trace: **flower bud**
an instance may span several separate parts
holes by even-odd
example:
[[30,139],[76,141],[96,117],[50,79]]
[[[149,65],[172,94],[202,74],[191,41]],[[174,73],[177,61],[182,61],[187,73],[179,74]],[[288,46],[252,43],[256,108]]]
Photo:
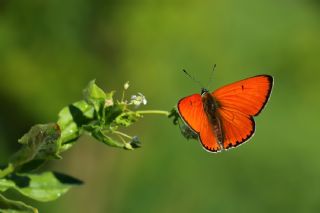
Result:
[[124,85],[124,90],[127,90],[128,89],[130,85],[129,86],[129,81],[127,81]]

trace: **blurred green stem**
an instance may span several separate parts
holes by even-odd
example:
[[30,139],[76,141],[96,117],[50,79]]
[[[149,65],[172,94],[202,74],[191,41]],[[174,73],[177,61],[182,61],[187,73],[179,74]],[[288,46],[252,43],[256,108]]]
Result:
[[5,169],[1,170],[0,171],[0,178],[2,178],[6,176],[14,171],[14,166],[10,163]]
[[127,138],[132,139],[132,137],[122,132],[118,131],[113,131],[113,133],[115,133],[119,135],[123,136]]
[[125,90],[123,90],[122,93],[121,103],[123,103],[124,102]]
[[140,111],[136,111],[136,113],[141,114],[158,114],[162,115],[169,116],[170,112],[161,110],[142,110]]

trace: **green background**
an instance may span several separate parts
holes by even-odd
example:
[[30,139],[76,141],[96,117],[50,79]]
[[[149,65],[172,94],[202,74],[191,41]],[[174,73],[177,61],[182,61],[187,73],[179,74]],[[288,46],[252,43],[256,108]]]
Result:
[[203,150],[199,142],[184,139],[177,126],[173,126],[171,121],[160,115],[149,115],[126,131],[141,138],[143,147],[134,151],[126,151],[106,146],[83,136],[74,147],[63,155],[63,160],[52,162],[47,168],[70,174],[85,181],[85,185],[74,188],[55,202],[41,203],[23,200],[39,208],[40,212],[52,213],[59,212],[258,212],[320,212],[319,108],[320,30],[320,2],[315,0],[256,1],[252,0],[186,1],[177,0],[133,2],[128,1],[50,0],[15,1],[3,0],[0,4],[0,159],[4,163],[18,147],[16,140],[34,124],[56,121],[58,111],[66,105],[82,98],[82,90],[91,79],[97,79],[97,83],[106,90],[116,90],[119,98],[124,81],[129,80],[131,85],[127,96],[141,91],[147,98],[149,104],[140,109],[170,110],[181,97],[200,92],[200,87],[181,72],[184,67],[205,85],[211,74],[213,64],[217,64],[210,90],[237,80],[259,74],[269,74],[274,76],[275,82],[271,98],[265,110],[256,118],[257,130],[252,140],[239,148],[218,154],[212,154]]

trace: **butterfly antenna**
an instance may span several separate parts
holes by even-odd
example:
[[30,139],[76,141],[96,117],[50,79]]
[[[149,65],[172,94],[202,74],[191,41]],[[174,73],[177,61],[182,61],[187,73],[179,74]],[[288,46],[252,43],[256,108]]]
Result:
[[209,86],[211,82],[213,77],[213,73],[216,67],[216,64],[214,64],[211,75],[210,77],[206,88],[208,88],[208,86]]
[[190,78],[195,82],[199,84],[202,89],[203,87],[203,86],[200,81],[197,80],[192,76],[184,69],[182,71]]

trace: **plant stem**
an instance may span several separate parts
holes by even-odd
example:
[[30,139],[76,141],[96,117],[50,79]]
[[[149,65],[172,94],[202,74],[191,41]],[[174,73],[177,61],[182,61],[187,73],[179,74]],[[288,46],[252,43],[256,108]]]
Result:
[[1,170],[0,171],[0,178],[2,178],[6,176],[14,171],[14,166],[10,163],[5,169]]
[[123,143],[125,146],[127,143],[123,138],[121,135],[117,134],[117,135]]
[[122,132],[118,131],[113,131],[113,133],[115,133],[119,135],[123,136],[130,139],[131,141],[132,137]]
[[167,116],[171,113],[170,112],[161,110],[142,110],[140,111],[136,111],[136,113],[141,114],[159,114]]
[[121,103],[123,103],[124,102],[125,90],[123,90],[122,93]]

